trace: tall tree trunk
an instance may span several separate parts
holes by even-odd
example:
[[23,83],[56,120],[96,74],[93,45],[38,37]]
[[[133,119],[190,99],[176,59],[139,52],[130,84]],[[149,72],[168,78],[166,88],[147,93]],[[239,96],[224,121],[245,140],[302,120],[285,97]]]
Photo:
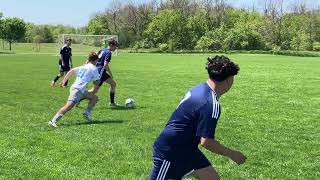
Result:
[[12,42],[10,40],[9,43],[9,48],[11,52],[11,46]]

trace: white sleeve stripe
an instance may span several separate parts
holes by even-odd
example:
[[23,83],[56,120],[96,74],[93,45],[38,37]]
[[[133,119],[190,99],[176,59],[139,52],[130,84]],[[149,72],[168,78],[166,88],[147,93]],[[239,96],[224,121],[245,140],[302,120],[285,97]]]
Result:
[[218,118],[219,114],[219,104],[215,97],[215,95],[212,91],[212,105],[213,107],[212,118],[216,118],[214,119]]

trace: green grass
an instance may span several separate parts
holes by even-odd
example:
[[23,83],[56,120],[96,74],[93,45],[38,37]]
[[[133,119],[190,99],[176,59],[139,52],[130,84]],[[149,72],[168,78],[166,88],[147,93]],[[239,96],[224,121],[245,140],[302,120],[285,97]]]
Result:
[[[188,89],[197,84],[205,81],[207,77],[204,67],[206,55],[136,54],[123,54],[113,57],[111,67],[117,83],[117,101],[123,104],[126,98],[131,97],[136,101],[137,108],[132,110],[113,110],[107,107],[108,101],[108,89],[105,85],[98,94],[100,100],[92,114],[97,123],[89,125],[84,123],[80,114],[86,103],[82,103],[80,108],[76,108],[62,118],[59,129],[48,128],[47,123],[65,102],[69,91],[58,87],[53,88],[49,86],[51,80],[57,73],[57,57],[50,55],[0,55],[1,68],[0,75],[1,92],[0,97],[0,179],[119,179],[128,180],[147,179],[152,165],[152,144],[181,98]],[[319,154],[320,144],[320,59],[316,58],[263,55],[240,55],[234,54],[229,56],[240,65],[241,69],[230,92],[221,98],[222,113],[216,132],[216,138],[227,146],[240,150],[249,157],[244,165],[237,166],[228,159],[203,150],[223,179],[320,179],[320,158]],[[75,65],[81,65],[85,60],[85,56],[74,56]]]

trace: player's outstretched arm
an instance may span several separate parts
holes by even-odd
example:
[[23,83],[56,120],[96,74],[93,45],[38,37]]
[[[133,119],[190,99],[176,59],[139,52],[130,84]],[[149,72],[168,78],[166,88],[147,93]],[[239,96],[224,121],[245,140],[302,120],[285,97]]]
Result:
[[63,56],[64,55],[60,54],[61,65],[64,66],[65,66]]
[[75,69],[74,68],[69,71],[68,72],[64,78],[61,83],[62,86],[65,87],[65,82],[75,73]]
[[246,156],[239,151],[233,150],[224,146],[225,145],[220,144],[217,140],[213,139],[205,138],[201,137],[200,144],[205,148],[214,153],[221,155],[227,156],[239,165],[244,163],[246,160]]
[[73,68],[72,55],[69,60],[70,68]]

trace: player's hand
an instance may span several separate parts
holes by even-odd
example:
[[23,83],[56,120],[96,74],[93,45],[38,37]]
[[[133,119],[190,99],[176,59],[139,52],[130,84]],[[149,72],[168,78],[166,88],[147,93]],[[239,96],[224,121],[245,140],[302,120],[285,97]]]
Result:
[[239,151],[232,151],[230,158],[239,165],[244,163],[246,161],[247,157]]
[[63,81],[60,82],[60,87],[65,88],[66,86],[65,87],[65,82]]

